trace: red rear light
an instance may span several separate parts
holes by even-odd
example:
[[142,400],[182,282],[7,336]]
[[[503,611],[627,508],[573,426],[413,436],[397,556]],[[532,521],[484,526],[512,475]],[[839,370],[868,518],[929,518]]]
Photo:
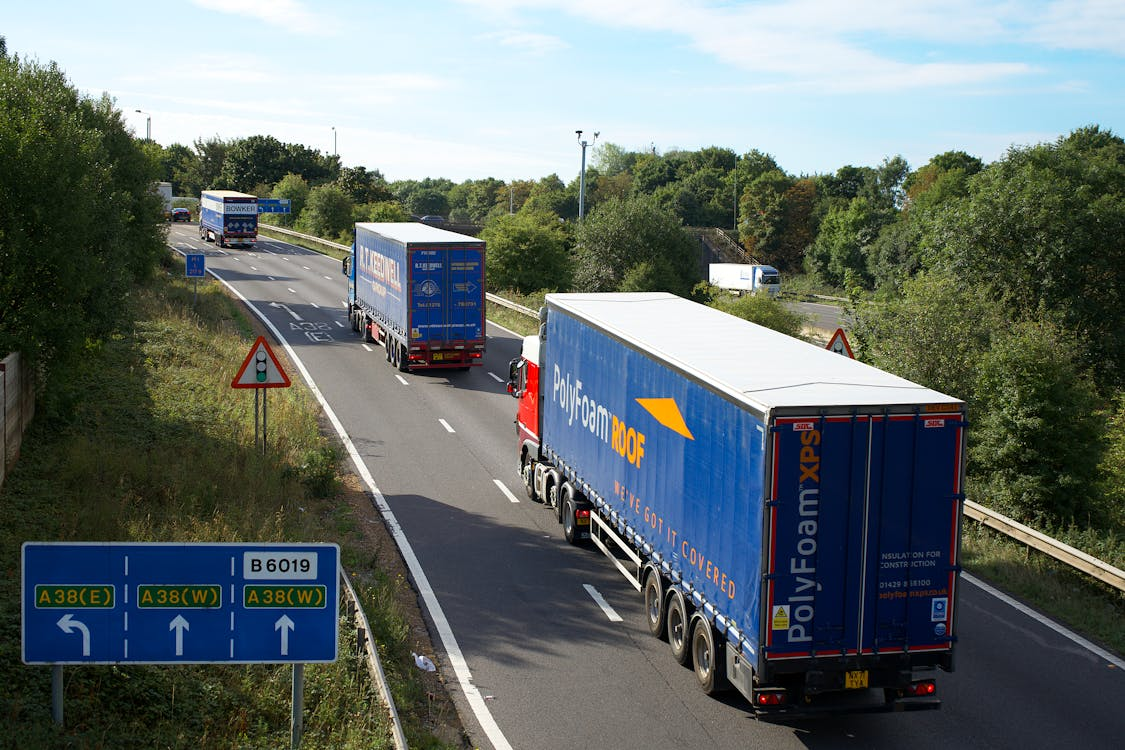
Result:
[[932,680],[924,680],[913,683],[905,689],[905,695],[917,697],[920,696],[931,696],[936,694],[936,683]]
[[784,692],[778,691],[776,692],[759,692],[755,695],[758,706],[778,706],[786,704],[786,696]]
[[590,509],[576,509],[575,517],[580,519],[583,518],[590,518]]
[[469,354],[470,358],[473,358],[478,359],[482,357],[482,352],[476,351],[471,351]]

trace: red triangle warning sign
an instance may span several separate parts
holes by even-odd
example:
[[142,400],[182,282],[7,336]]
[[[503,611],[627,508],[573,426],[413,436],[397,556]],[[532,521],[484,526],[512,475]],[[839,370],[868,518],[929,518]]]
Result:
[[263,336],[259,336],[241,366],[231,384],[231,388],[279,388],[290,387],[291,383],[289,378],[281,367],[276,357]]
[[826,347],[828,350],[848,357],[853,359],[855,358],[849,343],[842,328],[838,328],[829,341]]

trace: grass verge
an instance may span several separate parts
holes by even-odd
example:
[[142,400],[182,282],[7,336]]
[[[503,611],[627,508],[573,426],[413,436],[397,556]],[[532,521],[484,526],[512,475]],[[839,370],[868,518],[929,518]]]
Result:
[[[411,748],[460,747],[459,736],[445,727],[450,709],[435,699],[437,676],[416,670],[409,652],[419,650],[417,626],[401,604],[415,599],[408,583],[391,566],[379,564],[389,551],[372,544],[365,531],[381,522],[355,489],[350,503],[338,468],[340,451],[318,426],[319,407],[302,383],[269,393],[270,446],[267,456],[254,451],[253,396],[228,386],[252,340],[253,325],[213,281],[201,284],[196,305],[180,259],[170,259],[151,282],[126,299],[132,323],[104,342],[91,346],[68,384],[45,396],[23,444],[22,455],[0,493],[0,561],[6,574],[0,583],[0,747],[39,748],[276,748],[290,745],[290,665],[100,665],[65,667],[64,728],[56,727],[51,718],[51,668],[21,664],[20,546],[23,541],[214,542],[338,542],[343,563],[364,602]],[[393,748],[386,713],[356,651],[354,628],[342,624],[338,662],[306,666],[303,748]],[[375,520],[356,518],[366,510]]]

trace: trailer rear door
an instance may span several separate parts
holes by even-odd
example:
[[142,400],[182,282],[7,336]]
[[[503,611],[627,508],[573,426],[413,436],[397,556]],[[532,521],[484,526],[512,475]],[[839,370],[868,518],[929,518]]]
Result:
[[484,340],[484,268],[482,246],[425,248],[414,246],[410,255],[412,327],[410,340],[428,342],[433,349],[474,340]]
[[949,650],[952,644],[961,498],[964,417],[958,410],[935,413],[789,417],[775,419],[772,434],[771,503],[768,518],[766,657],[770,661],[818,656]]

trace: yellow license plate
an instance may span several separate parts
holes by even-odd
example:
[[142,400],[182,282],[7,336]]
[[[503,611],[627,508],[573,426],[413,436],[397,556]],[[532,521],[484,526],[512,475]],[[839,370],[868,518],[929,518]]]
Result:
[[440,361],[446,359],[446,355],[440,352],[432,353],[432,361]]
[[863,689],[868,687],[869,683],[869,673],[865,670],[859,670],[855,671],[849,671],[845,673],[845,689]]

